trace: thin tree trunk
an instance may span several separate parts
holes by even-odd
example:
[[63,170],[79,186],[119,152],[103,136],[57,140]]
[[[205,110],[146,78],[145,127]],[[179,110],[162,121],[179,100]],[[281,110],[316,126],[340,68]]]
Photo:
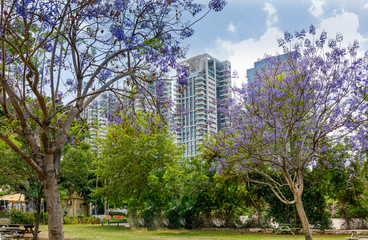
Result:
[[54,165],[54,156],[51,154],[45,154],[45,158],[47,158],[45,162],[46,167],[45,176],[43,182],[45,194],[45,198],[47,203],[48,221],[48,234],[50,240],[64,240],[63,223],[63,218],[61,202],[58,184],[57,183],[57,176],[56,169]]
[[249,190],[249,195],[252,202],[255,207],[256,207],[257,211],[257,223],[261,228],[261,221],[260,208],[258,204],[257,205],[253,198]]
[[313,240],[313,239],[310,227],[309,222],[306,215],[301,197],[300,195],[296,197],[296,206],[299,217],[301,221],[303,230],[305,237],[306,240]]
[[41,203],[42,193],[42,185],[41,187],[38,191],[37,202],[37,206],[36,219],[34,232],[33,237],[34,235],[33,240],[38,240],[38,235],[40,220]]

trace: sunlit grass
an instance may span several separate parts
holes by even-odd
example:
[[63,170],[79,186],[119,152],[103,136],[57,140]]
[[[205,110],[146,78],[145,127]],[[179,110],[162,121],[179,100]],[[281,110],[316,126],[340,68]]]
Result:
[[[128,228],[113,226],[89,225],[84,225],[77,224],[73,225],[64,225],[65,239],[76,240],[88,240],[92,239],[109,240],[120,239],[118,240],[144,239],[148,239],[189,240],[199,239],[208,240],[217,239],[230,240],[234,239],[257,240],[269,240],[273,239],[278,240],[300,240],[304,239],[304,235],[279,235],[271,234],[239,233],[217,232],[190,230],[159,230],[155,231],[141,230],[134,231]],[[348,236],[346,235],[313,235],[314,239],[319,240],[339,239],[341,240]],[[47,226],[42,226],[41,230],[47,232]]]

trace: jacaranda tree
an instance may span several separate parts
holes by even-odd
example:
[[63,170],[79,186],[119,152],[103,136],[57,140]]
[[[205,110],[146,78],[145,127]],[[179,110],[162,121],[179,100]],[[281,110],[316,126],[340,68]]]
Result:
[[[113,91],[117,96],[125,99],[128,105],[138,94],[143,99],[149,99],[153,97],[146,87],[152,84],[164,81],[164,75],[172,70],[177,70],[180,84],[186,84],[186,70],[178,67],[175,61],[184,55],[184,50],[181,46],[181,40],[193,35],[192,25],[210,10],[219,11],[226,5],[226,0],[209,0],[208,11],[201,16],[197,16],[206,7],[191,0],[90,0],[86,1],[68,0],[63,1],[57,0],[46,1],[26,0],[1,0],[0,31],[1,57],[0,80],[1,123],[0,139],[6,143],[37,171],[43,183],[49,215],[49,239],[63,239],[62,212],[57,182],[61,153],[68,136],[69,128],[76,117],[103,91]],[[11,140],[11,136],[21,136],[29,145],[30,151],[22,150]],[[149,104],[155,105],[154,100]]]
[[[248,176],[253,172],[263,176],[263,180],[249,179],[253,182],[267,185],[278,198],[285,204],[295,204],[303,229],[306,239],[312,239],[309,223],[303,205],[302,196],[304,188],[303,175],[306,168],[313,168],[322,153],[329,150],[331,146],[342,143],[350,147],[340,152],[350,151],[351,159],[343,158],[341,165],[347,165],[352,161],[363,161],[362,151],[367,148],[367,116],[368,110],[366,90],[368,83],[368,53],[362,58],[356,57],[359,44],[355,42],[346,48],[341,47],[342,35],[338,33],[335,39],[327,39],[327,34],[324,30],[318,39],[315,35],[315,30],[312,25],[309,32],[312,40],[308,40],[306,31],[296,32],[294,42],[290,33],[286,32],[284,39],[279,39],[280,46],[284,47],[286,53],[278,57],[272,57],[264,60],[263,67],[257,70],[252,76],[248,76],[248,84],[235,90],[235,96],[223,111],[228,117],[228,126],[218,138],[217,144],[211,148],[217,155],[217,171],[221,171],[230,168]],[[293,198],[286,198],[281,191],[282,186],[288,186]],[[267,174],[274,171],[278,174]]]

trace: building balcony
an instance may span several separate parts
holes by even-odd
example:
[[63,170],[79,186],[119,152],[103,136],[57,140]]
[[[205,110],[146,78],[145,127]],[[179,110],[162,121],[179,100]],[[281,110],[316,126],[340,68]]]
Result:
[[196,126],[197,130],[203,129],[207,127],[206,122],[205,124],[205,120],[202,121],[197,123],[196,122]]
[[205,95],[201,94],[202,95],[197,95],[196,98],[196,100],[206,101],[206,99]]
[[[230,83],[230,78],[226,78],[218,80],[218,82],[223,83]],[[223,84],[220,86],[224,85],[226,84]]]
[[[201,128],[200,132],[199,130],[196,136],[196,140],[201,140],[203,138],[203,134],[205,130],[205,129],[202,130]],[[198,146],[198,143],[197,144]]]
[[196,91],[206,91],[206,86],[202,85],[198,85],[200,86],[196,86]]
[[196,118],[196,120],[206,120],[207,119],[205,115],[197,115]]
[[199,111],[206,109],[206,105],[196,105],[196,110]]
[[184,95],[178,91],[175,91],[174,94],[174,96],[179,96]]
[[222,97],[226,97],[230,96],[230,93],[228,92],[224,92],[220,93],[220,99]]
[[205,91],[197,91],[195,95],[196,96],[202,95],[205,96]]
[[206,85],[206,81],[205,81],[201,79],[197,79],[196,83],[195,81],[195,86],[205,85],[204,86]]
[[198,99],[197,97],[197,101],[195,103],[196,106],[203,105],[205,106],[206,104],[206,100],[205,102],[204,98]]
[[206,74],[204,73],[199,73],[196,77],[196,81],[197,79],[201,79],[205,80],[206,78]]

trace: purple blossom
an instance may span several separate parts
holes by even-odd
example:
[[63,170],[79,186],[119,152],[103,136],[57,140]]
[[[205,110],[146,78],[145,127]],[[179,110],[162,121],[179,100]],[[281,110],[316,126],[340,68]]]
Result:
[[130,0],[115,0],[114,3],[114,5],[117,11],[121,11],[126,9],[128,7],[129,1]]
[[289,32],[285,31],[284,34],[284,38],[286,42],[291,42],[291,41],[293,37]]
[[[316,167],[324,154],[332,155],[336,158],[341,159],[340,166],[346,166],[346,151],[362,163],[361,158],[368,149],[368,124],[366,94],[365,88],[368,84],[368,62],[364,59],[357,58],[356,51],[359,47],[359,42],[354,42],[347,50],[353,58],[347,58],[347,51],[339,46],[338,42],[342,41],[342,36],[338,36],[336,40],[328,40],[329,50],[322,48],[327,40],[327,34],[324,30],[317,40],[305,38],[304,33],[296,33],[298,40],[292,40],[290,35],[286,31],[284,40],[278,40],[281,47],[288,41],[296,41],[304,51],[297,54],[289,52],[281,56],[275,57],[269,57],[258,62],[258,69],[252,75],[253,80],[239,88],[234,88],[234,97],[221,107],[220,112],[227,116],[228,124],[216,138],[217,145],[211,147],[211,151],[219,151],[220,157],[217,161],[219,165],[217,169],[223,171],[227,162],[235,164],[232,170],[241,168],[262,170],[269,169],[272,164],[274,169],[283,168],[290,170],[286,174],[291,175],[297,168]],[[335,153],[333,148],[339,144],[345,144],[347,148]],[[334,168],[332,164],[327,161],[321,161],[328,168]],[[310,33],[315,35],[315,28],[311,26]]]
[[73,85],[74,81],[72,79],[68,78],[66,82],[66,84],[70,86],[71,85]]
[[337,33],[336,36],[336,42],[340,42],[339,43],[343,41],[343,35],[341,33]]
[[99,101],[95,100],[94,101],[93,99],[92,104],[94,107],[98,107],[99,105]]
[[208,5],[209,5],[209,8],[213,10],[219,12],[217,11],[222,11],[222,9],[226,6],[227,2],[228,1],[222,0],[211,0]]
[[194,29],[186,26],[187,27],[183,27],[183,29],[180,34],[182,39],[184,39],[192,36],[194,32]]

